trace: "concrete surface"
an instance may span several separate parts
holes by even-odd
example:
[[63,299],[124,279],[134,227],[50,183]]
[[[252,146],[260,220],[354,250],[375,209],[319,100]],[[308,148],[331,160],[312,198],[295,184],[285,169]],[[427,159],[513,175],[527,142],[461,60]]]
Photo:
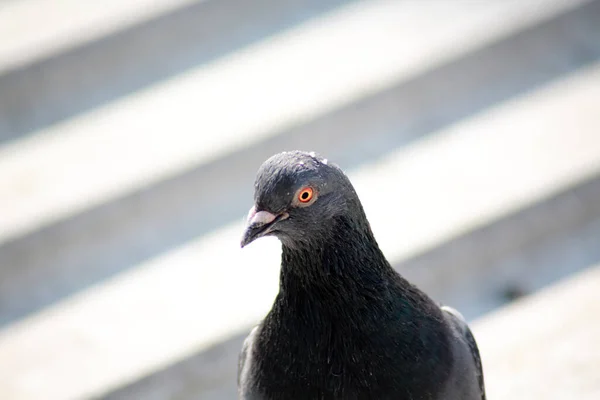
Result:
[[[136,380],[243,330],[267,311],[276,292],[278,261],[277,241],[265,241],[242,251],[237,248],[241,224],[235,224],[137,267],[7,327],[0,334],[0,374],[11,378],[0,384],[0,391],[16,399],[32,399],[44,397],[73,398],[89,395]],[[600,138],[597,133],[600,122],[595,106],[600,100],[600,65],[596,65],[539,90],[506,103],[433,135],[422,139],[351,175],[382,248],[393,262],[443,243],[463,232],[492,223],[504,215],[540,201],[565,187],[596,176],[600,170]],[[440,282],[451,275],[469,276],[473,271],[443,269],[434,272]],[[431,164],[431,156],[445,162]],[[401,199],[403,207],[395,207]]]
[[[234,150],[273,136],[302,122],[319,117],[421,72],[424,65],[432,68],[471,50],[488,44],[509,32],[535,24],[541,16],[522,10],[518,2],[495,3],[495,7],[472,7],[465,3],[462,7],[418,6],[407,7],[403,2],[378,1],[350,6],[201,67],[176,79],[60,124],[56,124],[5,146],[0,151],[0,217],[6,225],[0,232],[0,243],[22,235],[206,163]],[[415,31],[415,25],[425,33],[408,46],[398,48],[397,40]],[[347,68],[358,65],[364,56],[370,60],[359,68]],[[10,107],[0,107],[13,115],[22,115]],[[15,98],[0,88],[1,98]]]
[[489,396],[489,400],[519,400],[524,399],[569,400],[574,399],[591,400],[600,398],[600,331],[600,266],[594,266],[580,274],[532,296],[484,317],[476,322],[474,332],[481,350]]
[[[96,5],[73,0],[17,0],[0,7],[0,130],[0,142],[10,140],[99,107],[231,53],[349,2],[345,0],[256,0],[251,3],[238,0],[131,0],[125,1],[113,0]],[[29,29],[33,25],[39,29]]]
[[[5,266],[5,282],[10,281],[10,291],[3,296],[0,324],[10,321],[160,254],[171,248],[233,221],[245,214],[256,167],[271,154],[282,149],[299,148],[318,149],[347,168],[354,168],[385,156],[389,151],[512,97],[519,95],[592,63],[600,57],[599,25],[600,2],[594,2],[525,29],[511,33],[502,39],[433,68],[417,62],[432,59],[416,49],[413,67],[427,68],[414,76],[404,77],[390,87],[325,114],[278,131],[258,131],[253,144],[248,140],[249,130],[240,136],[229,134],[209,137],[213,147],[192,144],[206,142],[205,135],[193,136],[187,130],[165,133],[169,128],[153,131],[152,140],[143,140],[149,129],[170,123],[160,110],[193,88],[196,96],[201,88],[185,77],[102,110],[50,129],[1,150],[4,169],[0,212],[5,222],[0,236],[14,238],[0,244],[0,264]],[[200,123],[192,103],[185,126]],[[265,122],[272,121],[274,109],[266,108],[259,113]],[[121,131],[123,126],[144,127],[140,130]],[[129,162],[131,153],[139,156],[136,163]],[[157,115],[158,120],[145,121],[147,115]],[[165,178],[183,167],[177,176]],[[374,79],[364,74],[366,84]],[[428,40],[439,38],[432,32]],[[257,119],[240,120],[247,124]],[[211,128],[203,122],[198,127]],[[368,23],[368,19],[352,23]],[[195,189],[210,187],[210,191]]]
[[[600,261],[600,123],[596,105],[600,103],[600,1],[542,0],[447,4],[443,2],[258,1],[242,5],[239,0],[159,2],[137,14],[135,10],[148,0],[106,3],[98,10],[67,0],[55,7],[47,0],[17,0],[0,4],[0,32],[12,32],[11,40],[0,38],[0,136],[0,377],[0,399],[138,398],[143,399],[234,399],[235,361],[244,333],[267,311],[278,285],[278,244],[272,241],[259,242],[241,252],[237,247],[242,217],[250,205],[252,180],[259,163],[274,152],[294,148],[317,149],[350,171],[378,238],[395,267],[434,296],[474,318]],[[523,349],[516,338],[490,338],[492,356],[490,387],[501,398],[550,396],[535,385],[543,368],[562,375],[561,362],[541,367],[525,356],[523,377],[505,384],[513,365],[499,354],[511,345]],[[558,398],[572,392],[583,398],[595,389],[586,354],[574,365],[569,357],[579,351],[578,344],[565,344],[559,333],[552,345],[576,375],[548,385]],[[555,327],[559,317],[574,327],[560,332],[592,347],[576,320],[535,307],[551,323],[530,319],[544,329]],[[533,341],[541,333],[512,312]],[[26,28],[51,8],[36,31]],[[497,334],[510,323],[505,320],[491,329]],[[583,294],[590,286],[576,285]]]
[[136,25],[196,1],[197,0],[111,0],[100,3],[84,2],[76,0],[62,0],[58,2],[50,0],[17,0],[0,3],[0,74],[21,68],[70,49],[87,44],[103,37]]

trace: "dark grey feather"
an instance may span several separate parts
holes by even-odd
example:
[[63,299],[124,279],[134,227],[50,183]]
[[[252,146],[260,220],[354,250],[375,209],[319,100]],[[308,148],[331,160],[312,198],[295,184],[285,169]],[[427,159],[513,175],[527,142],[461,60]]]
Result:
[[[486,400],[482,364],[478,348],[473,335],[466,321],[460,312],[449,306],[441,306],[442,310],[446,313],[452,328],[455,339],[454,341],[456,350],[454,356],[455,360],[455,365],[459,363],[463,365],[454,369],[457,371],[463,371],[463,374],[470,375],[474,375],[476,378],[477,387],[481,396],[481,400]],[[456,380],[460,383],[462,379],[460,378]]]

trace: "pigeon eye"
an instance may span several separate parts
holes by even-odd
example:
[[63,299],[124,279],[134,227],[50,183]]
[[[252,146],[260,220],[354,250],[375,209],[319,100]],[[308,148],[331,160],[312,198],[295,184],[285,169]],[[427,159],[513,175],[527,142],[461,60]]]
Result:
[[314,192],[312,188],[308,187],[306,187],[301,190],[298,195],[298,200],[302,203],[306,203],[310,201],[313,197]]

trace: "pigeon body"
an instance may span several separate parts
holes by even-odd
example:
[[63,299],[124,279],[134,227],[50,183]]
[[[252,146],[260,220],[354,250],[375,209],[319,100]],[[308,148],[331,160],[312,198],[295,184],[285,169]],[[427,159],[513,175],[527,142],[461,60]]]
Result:
[[392,268],[378,246],[359,200],[348,178],[338,167],[311,153],[287,152],[273,156],[260,167],[255,184],[255,204],[250,212],[242,246],[262,236],[275,234],[282,243],[280,290],[268,315],[250,334],[244,343],[238,366],[238,389],[240,398],[248,400],[308,399],[485,400],[481,365],[475,340],[461,314],[448,307],[441,307]]

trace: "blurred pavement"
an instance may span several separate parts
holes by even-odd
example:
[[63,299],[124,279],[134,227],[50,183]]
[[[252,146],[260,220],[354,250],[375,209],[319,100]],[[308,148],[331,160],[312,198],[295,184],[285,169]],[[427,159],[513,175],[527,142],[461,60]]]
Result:
[[[594,299],[600,244],[600,0],[546,0],[482,2],[332,1],[285,1],[193,0],[111,2],[96,10],[68,0],[57,8],[48,0],[16,0],[0,4],[0,39],[0,66],[0,398],[17,400],[102,398],[125,399],[235,399],[235,362],[244,334],[268,311],[278,287],[279,244],[273,239],[239,250],[243,218],[252,201],[252,185],[256,168],[272,153],[293,149],[316,150],[348,172],[363,202],[379,244],[396,268],[438,300],[456,307],[471,320],[483,316],[476,324],[490,386],[489,399],[513,399],[526,393],[540,397],[546,386],[531,355],[523,362],[511,352],[541,351],[539,331],[514,342],[500,330],[528,324],[527,313],[546,315],[549,331],[568,320],[574,328],[546,339],[563,353],[547,366],[553,373],[576,374],[582,379],[554,383],[559,390],[584,385],[577,398],[592,398],[599,375],[588,372],[600,356],[592,351],[578,364],[581,348],[572,339],[599,328],[586,311],[569,318],[567,309],[553,316],[547,309],[563,303],[577,306]],[[516,296],[527,295],[585,269],[574,282],[494,312]],[[512,370],[533,378],[502,387]]]

